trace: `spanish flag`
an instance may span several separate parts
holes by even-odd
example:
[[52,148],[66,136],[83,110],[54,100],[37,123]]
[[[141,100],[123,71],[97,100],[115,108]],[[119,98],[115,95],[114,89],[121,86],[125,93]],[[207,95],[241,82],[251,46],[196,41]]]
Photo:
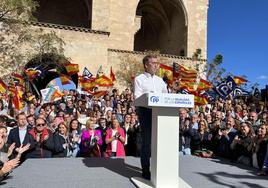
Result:
[[16,86],[23,86],[24,82],[24,81],[23,77],[19,74],[15,73],[12,73],[12,77]]
[[10,80],[8,87],[8,90],[9,94],[10,94],[14,95],[16,90],[15,84],[13,80]]
[[172,84],[173,80],[173,67],[168,66],[163,64],[160,64],[159,67],[159,76],[167,81],[168,84]]
[[79,76],[78,82],[80,87],[82,88],[82,90],[86,91],[90,90],[96,86],[95,80],[97,79],[92,77],[89,79],[87,79],[82,76]]
[[70,79],[71,78],[66,75],[62,74],[60,74],[60,78],[62,85],[65,85],[70,84],[70,80],[69,82]]
[[15,91],[13,98],[13,103],[15,107],[15,109],[20,110],[23,108],[23,105],[21,101],[23,93],[23,91],[19,88],[21,87],[17,87],[17,89]]
[[79,71],[79,65],[77,64],[66,63],[65,65],[64,63],[64,66],[66,70],[69,75],[77,74]]
[[194,95],[194,102],[196,106],[201,106],[207,104],[208,104],[208,98],[207,100],[206,96],[202,95],[197,92],[193,91],[190,91],[189,93]]
[[40,72],[41,71],[32,69],[28,68],[30,69],[25,69],[24,71],[27,76],[29,79],[29,80],[33,80],[35,78],[40,75]]
[[200,78],[199,86],[198,84],[197,91],[212,89],[211,88],[213,87],[212,83],[208,82],[207,80],[201,79]]
[[104,91],[100,91],[92,92],[88,90],[89,91],[85,91],[87,92],[93,96],[97,97],[98,98],[107,94],[108,94],[108,91],[102,90]]
[[236,84],[239,85],[243,84],[247,82],[247,80],[242,77],[237,76],[233,76],[235,77],[233,78]]
[[104,75],[101,76],[97,78],[96,79],[95,81],[96,85],[104,87],[109,87],[113,86],[113,84],[112,80]]
[[4,94],[5,92],[6,94],[7,86],[0,78],[0,93]]
[[112,67],[110,67],[110,78],[112,81],[112,82],[116,81],[116,78],[114,73],[113,72]]

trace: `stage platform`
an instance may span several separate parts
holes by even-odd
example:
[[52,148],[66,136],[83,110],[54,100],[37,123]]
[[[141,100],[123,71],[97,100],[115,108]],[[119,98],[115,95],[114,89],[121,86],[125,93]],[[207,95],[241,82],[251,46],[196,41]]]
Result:
[[[61,158],[39,159],[32,159],[28,160],[10,174],[9,178],[0,183],[0,188],[46,188],[100,188],[136,188],[129,178],[134,177],[141,177],[140,159],[133,157],[126,157],[126,160],[121,159],[73,158]],[[230,188],[241,187],[246,187],[263,188],[268,187],[268,177],[258,177],[255,175],[258,170],[251,168],[247,168],[243,166],[238,166],[228,162],[227,160],[211,159],[206,159],[189,156],[183,156],[179,158],[180,164],[180,177],[192,187],[205,188],[232,187]]]

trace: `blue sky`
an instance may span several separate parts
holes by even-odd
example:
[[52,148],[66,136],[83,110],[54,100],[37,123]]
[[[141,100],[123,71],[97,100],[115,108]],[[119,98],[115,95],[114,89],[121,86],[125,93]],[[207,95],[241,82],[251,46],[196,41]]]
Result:
[[268,13],[267,9],[268,5],[268,0],[209,0],[208,21],[208,61],[210,62],[215,56],[217,53],[223,55],[223,62],[222,67],[233,74],[238,76],[242,75],[246,75],[251,84],[256,82],[260,84],[260,88],[264,88],[267,83],[268,86],[268,66],[267,62],[268,52]]

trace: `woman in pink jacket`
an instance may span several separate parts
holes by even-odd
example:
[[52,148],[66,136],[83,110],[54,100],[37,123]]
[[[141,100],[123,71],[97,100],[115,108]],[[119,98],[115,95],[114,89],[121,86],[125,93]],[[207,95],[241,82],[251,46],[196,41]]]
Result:
[[113,157],[120,157],[124,158],[125,156],[124,144],[125,142],[125,134],[123,128],[121,128],[119,123],[117,119],[113,119],[112,122],[112,128],[106,131],[106,139],[105,139],[107,146],[107,150],[108,156]]

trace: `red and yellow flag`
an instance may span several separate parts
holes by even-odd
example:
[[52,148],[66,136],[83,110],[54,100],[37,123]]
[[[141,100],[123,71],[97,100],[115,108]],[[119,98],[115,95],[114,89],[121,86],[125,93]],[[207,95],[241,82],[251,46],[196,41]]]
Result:
[[98,98],[107,94],[108,94],[108,91],[102,90],[104,91],[98,91],[94,92],[87,90],[89,91],[85,91],[87,92],[93,96],[97,97]]
[[0,93],[4,94],[5,92],[6,94],[7,86],[0,78]]
[[162,64],[160,64],[159,67],[159,76],[162,78],[167,79],[167,83],[170,84],[172,84],[173,80],[173,67]]
[[35,78],[40,75],[40,71],[39,70],[29,69],[25,69],[24,71],[27,76],[29,79],[29,80],[33,80]]
[[112,82],[116,81],[116,78],[114,73],[113,72],[112,67],[110,67],[110,78],[112,81]]
[[68,80],[72,79],[66,75],[62,74],[60,74],[60,78],[62,85],[65,85],[70,84],[70,81]]
[[65,65],[64,63],[64,66],[66,70],[69,75],[77,74],[79,71],[79,65],[77,64],[66,63]]
[[95,82],[97,86],[108,87],[114,86],[113,85],[113,81],[109,78],[104,75],[101,76],[97,78],[96,78]]
[[233,76],[235,77],[233,78],[236,84],[239,85],[246,83],[247,81],[245,78],[237,76]]
[[198,75],[198,72],[196,70],[187,68],[177,63],[173,63],[173,77],[175,78],[179,78],[177,77],[184,79],[196,79]]
[[24,82],[24,80],[22,76],[20,74],[16,73],[12,73],[12,77],[14,81],[16,86],[23,86]]
[[79,76],[78,82],[80,87],[82,88],[82,90],[86,91],[90,90],[96,86],[95,80],[97,79],[93,77],[89,78],[91,79],[86,79],[82,76]]
[[197,91],[212,89],[211,88],[213,87],[212,83],[209,82],[209,81],[202,79],[200,79],[199,86],[198,84]]
[[23,91],[19,88],[21,87],[17,87],[14,94],[13,98],[13,102],[15,109],[20,110],[24,107],[23,106],[21,99],[22,100]]

